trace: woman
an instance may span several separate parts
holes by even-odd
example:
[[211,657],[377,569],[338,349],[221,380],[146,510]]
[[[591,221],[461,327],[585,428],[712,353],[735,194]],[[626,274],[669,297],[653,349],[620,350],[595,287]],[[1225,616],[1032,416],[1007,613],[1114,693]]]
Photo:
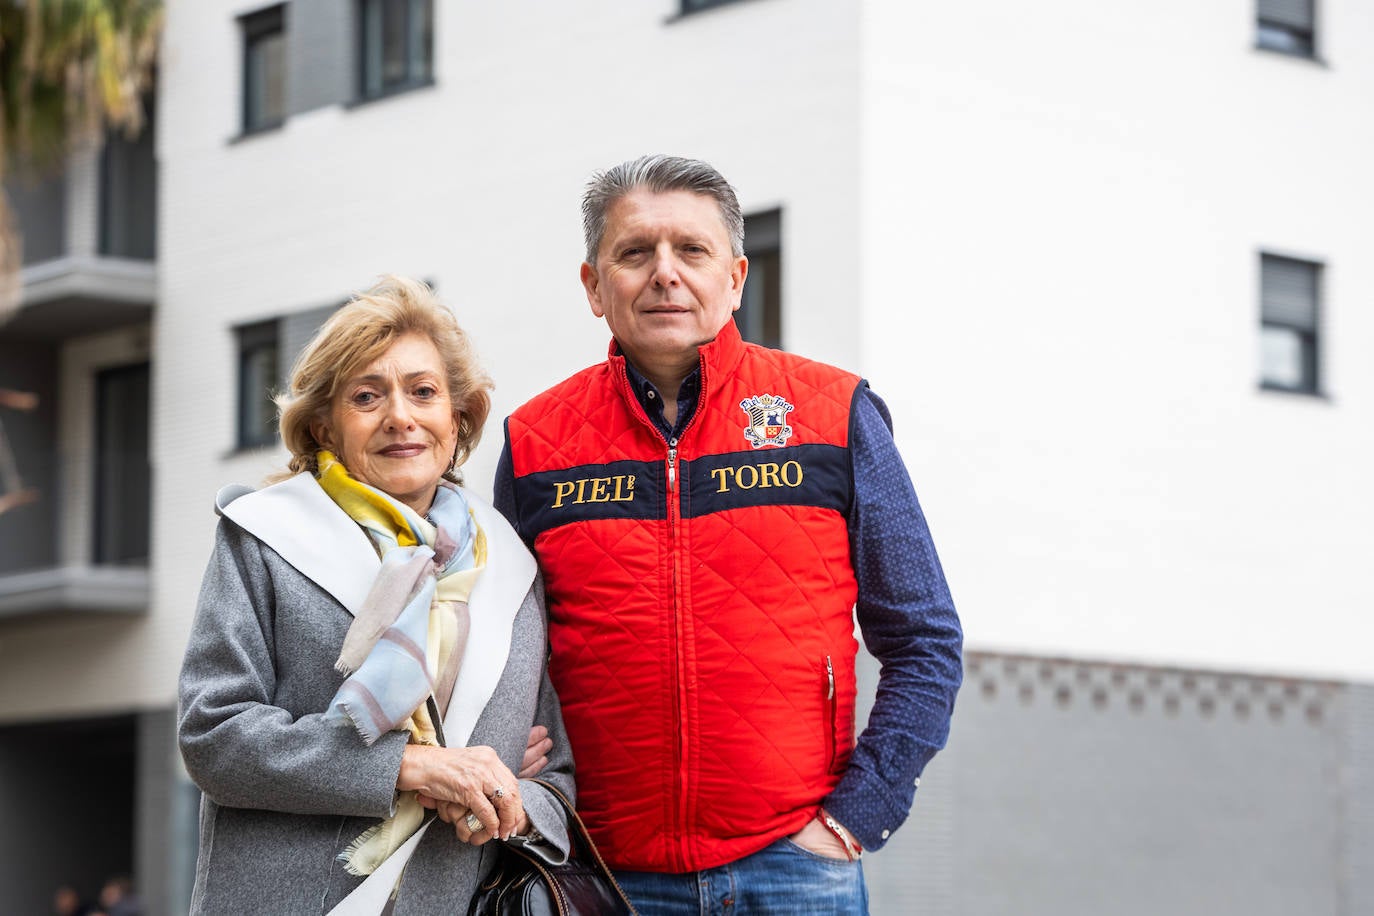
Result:
[[547,752],[542,776],[572,798],[572,767],[556,698],[545,674],[545,619],[534,561],[505,520],[458,485],[456,471],[475,445],[489,411],[489,385],[452,315],[419,282],[389,277],[335,313],[301,354],[282,400],[281,432],[294,474],[264,490],[226,489],[216,501],[221,517],[181,675],[179,742],[189,773],[204,793],[193,913],[382,913],[461,913],[495,855],[490,840],[526,844],[550,862],[565,862],[569,842],[563,811],[544,788],[511,772]]

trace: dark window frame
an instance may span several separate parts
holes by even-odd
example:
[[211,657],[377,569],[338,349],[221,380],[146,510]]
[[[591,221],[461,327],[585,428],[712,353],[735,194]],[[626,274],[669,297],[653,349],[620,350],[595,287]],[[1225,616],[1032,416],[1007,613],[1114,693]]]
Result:
[[275,417],[271,388],[259,391],[251,370],[256,358],[264,351],[271,351],[272,378],[278,385],[281,374],[281,323],[279,318],[236,327],[236,447],[240,450],[249,450],[277,445],[279,436],[277,424],[269,420],[265,423],[254,423],[250,406],[257,408],[267,407],[267,417]]
[[[1261,251],[1259,261],[1259,311],[1261,335],[1267,328],[1279,329],[1296,335],[1301,348],[1303,378],[1297,385],[1290,385],[1265,377],[1263,364],[1260,367],[1260,388],[1264,390],[1320,397],[1324,396],[1322,385],[1322,348],[1321,333],[1323,310],[1324,262],[1268,251]],[[1311,322],[1298,323],[1266,312],[1265,271],[1266,261],[1300,266],[1311,271],[1312,287]]]
[[[783,331],[783,245],[782,234],[783,212],[780,207],[745,215],[745,230],[744,253],[749,258],[750,270],[746,277],[741,309],[737,316],[740,332],[745,339],[771,348],[781,348]],[[763,292],[759,293],[757,285],[751,288],[751,283],[764,282]]]
[[[432,0],[355,0],[356,41],[355,48],[355,104],[389,97],[434,85],[434,39],[435,7]],[[385,9],[390,3],[403,6],[406,70],[401,78],[389,82],[385,77],[384,38],[382,32]],[[417,37],[416,11],[425,8],[424,16],[428,21],[428,29]],[[417,59],[422,62],[418,70],[415,65]],[[420,46],[417,56],[417,41]]]
[[725,6],[734,5],[746,0],[679,0],[679,9],[676,18],[689,16],[709,10]]
[[1263,0],[1256,0],[1256,48],[1302,59],[1319,60],[1317,53],[1318,0],[1310,0],[1310,14],[1306,26],[1264,16]]
[[[239,17],[242,47],[241,52],[241,99],[240,122],[241,135],[245,136],[279,129],[286,121],[285,103],[280,117],[264,117],[254,110],[255,101],[252,83],[253,59],[256,48],[262,41],[277,35],[285,42],[287,21],[286,3],[281,3],[257,10]],[[287,67],[284,61],[281,76],[283,83],[283,98],[286,91]]]

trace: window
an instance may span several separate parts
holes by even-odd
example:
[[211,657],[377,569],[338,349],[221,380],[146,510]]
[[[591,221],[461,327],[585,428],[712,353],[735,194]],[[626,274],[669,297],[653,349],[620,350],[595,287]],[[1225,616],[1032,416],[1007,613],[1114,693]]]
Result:
[[1261,386],[1267,388],[1307,393],[1318,393],[1318,304],[1321,264],[1268,254],[1261,254]]
[[747,340],[772,348],[781,348],[781,211],[774,210],[745,217],[745,253],[749,260],[749,269],[737,318],[742,336]]
[[331,305],[295,312],[281,317],[236,328],[238,351],[238,403],[237,448],[244,449],[276,445],[278,433],[278,416],[273,394],[286,388],[292,362],[339,305]]
[[1257,0],[1257,45],[1262,48],[1300,56],[1313,57],[1315,52],[1314,9],[1315,0]]
[[272,394],[280,387],[279,334],[279,322],[275,320],[238,328],[238,417],[237,440],[239,449],[275,444],[277,434],[276,409]]
[[149,556],[150,530],[151,482],[149,442],[149,364],[143,364],[101,371],[96,377],[97,423],[96,437],[95,534],[93,541],[93,561],[97,564],[146,564]]
[[365,100],[428,84],[432,81],[432,0],[359,0],[359,96]]
[[280,126],[285,119],[285,4],[254,12],[240,19],[243,38],[243,132],[248,133]]

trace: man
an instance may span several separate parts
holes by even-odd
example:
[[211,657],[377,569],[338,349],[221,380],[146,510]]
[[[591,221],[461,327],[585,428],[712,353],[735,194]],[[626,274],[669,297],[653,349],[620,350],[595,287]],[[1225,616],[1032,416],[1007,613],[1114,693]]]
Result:
[[[919,505],[893,441],[886,407],[857,375],[742,341],[733,321],[747,273],[740,208],[730,184],[704,162],[652,155],[594,175],[583,201],[587,255],[580,274],[592,311],[614,335],[609,358],[531,400],[508,418],[495,501],[535,551],[546,578],[552,669],[577,767],[580,809],[604,856],[641,913],[865,913],[868,898],[857,856],[881,847],[908,814],[922,768],[943,744],[961,674],[961,631]],[[863,736],[855,743],[855,610],[867,646],[882,664],[876,701]]]

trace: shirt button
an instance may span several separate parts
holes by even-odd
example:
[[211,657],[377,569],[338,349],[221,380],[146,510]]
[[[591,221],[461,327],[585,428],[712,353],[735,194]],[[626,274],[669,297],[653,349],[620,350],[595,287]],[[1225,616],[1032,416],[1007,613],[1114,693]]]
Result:
[[916,777],[914,781],[914,785],[919,788],[920,782],[920,777]]
[[881,837],[884,841],[890,837],[890,830],[884,829],[881,834]]
[[646,395],[647,399],[651,400],[655,399],[656,395],[653,390],[649,390]]

